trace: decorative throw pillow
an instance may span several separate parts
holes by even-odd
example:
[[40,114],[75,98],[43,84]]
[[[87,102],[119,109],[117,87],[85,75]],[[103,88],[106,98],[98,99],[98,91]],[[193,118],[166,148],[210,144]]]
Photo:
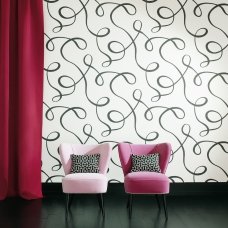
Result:
[[159,153],[152,153],[154,154],[142,155],[137,155],[133,154],[131,155],[132,163],[132,167],[131,172],[147,171],[150,172],[161,172],[159,164]]
[[71,154],[72,165],[71,166],[71,173],[98,173],[99,171],[99,164],[100,154],[84,155],[79,155]]

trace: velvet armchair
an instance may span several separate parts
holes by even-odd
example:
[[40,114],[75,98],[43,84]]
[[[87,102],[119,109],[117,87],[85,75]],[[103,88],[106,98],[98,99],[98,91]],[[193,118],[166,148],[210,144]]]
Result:
[[[118,143],[118,149],[120,161],[122,168],[124,176],[124,184],[125,192],[129,194],[128,201],[129,216],[131,217],[132,213],[132,198],[133,194],[154,194],[156,197],[156,199],[160,210],[160,205],[158,195],[161,195],[163,203],[166,218],[167,220],[168,216],[166,201],[166,196],[169,192],[170,183],[169,179],[165,174],[168,164],[171,152],[171,146],[169,143],[151,144],[138,144],[122,143]],[[139,171],[132,171],[132,155],[150,155],[155,154],[159,154],[158,164],[159,162],[159,171],[157,172],[145,171],[147,170]]]
[[[111,146],[107,143],[95,145],[86,145],[78,144],[62,143],[59,147],[59,151],[60,157],[64,171],[65,175],[62,179],[62,187],[63,191],[66,195],[66,217],[68,216],[68,212],[72,201],[73,194],[83,193],[88,194],[97,194],[98,198],[99,205],[102,212],[103,216],[105,215],[103,197],[103,193],[107,192],[108,181],[107,172],[110,159],[111,155]],[[93,172],[91,169],[85,170],[82,172],[72,172],[72,155],[79,155],[79,157],[83,163],[81,168],[83,169],[87,165],[90,169],[90,164],[86,164],[90,161],[85,161],[85,155],[89,155],[89,156],[93,155],[95,156],[99,155],[98,169],[97,172]]]

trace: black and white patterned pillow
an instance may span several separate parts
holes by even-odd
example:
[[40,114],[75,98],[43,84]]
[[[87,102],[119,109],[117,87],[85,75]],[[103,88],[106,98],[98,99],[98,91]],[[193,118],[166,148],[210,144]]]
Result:
[[71,154],[72,165],[71,166],[71,173],[99,173],[99,164],[100,154],[85,155],[81,155]]
[[138,155],[132,154],[131,157],[132,161],[132,165],[131,172],[147,171],[150,172],[161,172],[159,164],[159,153],[152,153],[154,154],[142,155]]

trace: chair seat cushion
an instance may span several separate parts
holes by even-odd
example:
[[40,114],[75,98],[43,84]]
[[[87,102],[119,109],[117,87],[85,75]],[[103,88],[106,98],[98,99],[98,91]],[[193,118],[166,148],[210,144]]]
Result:
[[62,184],[63,192],[66,193],[103,193],[107,191],[108,180],[106,176],[106,175],[99,173],[76,173],[72,174],[69,174],[62,178]]
[[165,194],[169,193],[169,188],[170,184],[169,179],[166,175],[162,173],[152,172],[133,172],[127,174],[124,179],[124,183],[125,191],[128,193],[133,193],[138,194],[136,193],[143,194]]

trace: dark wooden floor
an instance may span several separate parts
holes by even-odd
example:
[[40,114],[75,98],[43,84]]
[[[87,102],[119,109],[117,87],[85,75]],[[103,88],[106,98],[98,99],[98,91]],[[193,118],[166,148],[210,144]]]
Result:
[[145,195],[147,196],[139,195],[135,196],[133,203],[133,209],[132,218],[129,220],[126,205],[126,194],[105,194],[105,206],[106,216],[103,220],[95,195],[79,195],[75,196],[71,208],[70,216],[67,222],[65,219],[65,199],[63,195],[49,196],[39,200],[28,201],[16,198],[9,198],[0,202],[0,227],[3,228],[90,228],[176,228],[228,228],[228,196],[168,196],[167,201],[169,214],[169,218],[166,223],[163,210],[159,211],[154,196]]

